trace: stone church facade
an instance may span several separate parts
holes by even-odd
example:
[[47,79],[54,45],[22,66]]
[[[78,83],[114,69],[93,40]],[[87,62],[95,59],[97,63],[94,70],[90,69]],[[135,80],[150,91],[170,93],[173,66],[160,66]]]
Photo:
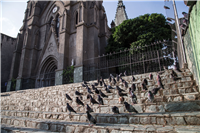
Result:
[[[63,76],[62,74],[65,69],[72,64],[74,65],[74,82],[81,82],[83,75],[82,75],[84,64],[84,60],[95,57],[104,53],[104,49],[107,44],[107,40],[110,34],[109,28],[107,24],[107,18],[103,4],[102,6],[103,1],[28,1],[24,17],[23,24],[17,37],[16,47],[13,56],[9,79],[7,87],[7,91],[41,87],[53,85],[58,85],[63,84]],[[16,79],[16,87],[12,89],[12,84],[11,80],[12,78]]]

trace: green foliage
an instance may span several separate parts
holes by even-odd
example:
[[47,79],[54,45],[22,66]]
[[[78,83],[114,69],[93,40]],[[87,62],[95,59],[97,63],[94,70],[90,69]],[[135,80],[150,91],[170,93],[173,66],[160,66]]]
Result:
[[171,39],[171,29],[169,25],[167,23],[165,17],[161,14],[154,13],[152,14],[147,14],[131,19],[125,21],[118,26],[112,29],[112,34],[108,40],[108,45],[106,48],[106,53],[115,52],[113,51],[117,52],[126,48],[131,48],[135,49],[138,46],[142,47],[142,46],[151,44],[152,43],[161,40],[166,39],[164,40],[169,40],[170,37]]
[[71,67],[67,67],[66,70],[65,68],[62,74],[60,75],[63,75],[64,80],[69,80],[66,82],[73,83],[73,76],[74,70],[74,66],[69,66]]
[[12,78],[11,81],[12,88],[16,88],[16,79]]

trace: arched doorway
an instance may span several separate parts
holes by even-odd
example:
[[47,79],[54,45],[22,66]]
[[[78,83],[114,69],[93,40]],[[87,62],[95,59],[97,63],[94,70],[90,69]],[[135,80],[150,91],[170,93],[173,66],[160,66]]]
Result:
[[37,87],[41,87],[54,86],[55,84],[55,71],[57,68],[57,60],[55,58],[51,57],[49,57],[49,58],[45,60],[41,68],[39,78],[38,76],[37,83]]

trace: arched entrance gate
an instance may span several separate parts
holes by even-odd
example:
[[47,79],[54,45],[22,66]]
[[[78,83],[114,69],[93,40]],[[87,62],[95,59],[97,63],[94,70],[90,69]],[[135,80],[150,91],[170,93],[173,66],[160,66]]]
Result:
[[49,57],[49,58],[45,60],[40,70],[40,74],[37,79],[37,87],[41,87],[54,86],[55,84],[55,71],[57,68],[57,60],[55,58],[51,57]]

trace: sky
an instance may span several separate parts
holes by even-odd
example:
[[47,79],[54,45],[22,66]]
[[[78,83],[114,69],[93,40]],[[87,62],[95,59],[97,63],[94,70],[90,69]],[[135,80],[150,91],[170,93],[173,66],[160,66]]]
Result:
[[[17,33],[19,33],[19,30],[23,24],[24,14],[27,4],[27,0],[0,0],[0,32],[15,38],[17,37]],[[145,0],[123,0],[123,2],[126,8],[126,12],[129,19],[131,19],[147,13],[151,14],[152,13],[160,13],[167,17],[174,17],[173,15],[173,11],[172,2],[166,2],[163,0],[157,0],[152,1],[148,0],[144,1]],[[118,1],[114,0],[103,0],[103,5],[105,8],[107,16],[108,24],[109,28],[112,20],[114,20]],[[184,4],[183,0],[179,0],[179,1],[176,0],[176,5],[178,13],[179,18],[183,17],[182,12],[188,12],[189,8]],[[164,4],[171,8],[167,12],[164,8]]]

